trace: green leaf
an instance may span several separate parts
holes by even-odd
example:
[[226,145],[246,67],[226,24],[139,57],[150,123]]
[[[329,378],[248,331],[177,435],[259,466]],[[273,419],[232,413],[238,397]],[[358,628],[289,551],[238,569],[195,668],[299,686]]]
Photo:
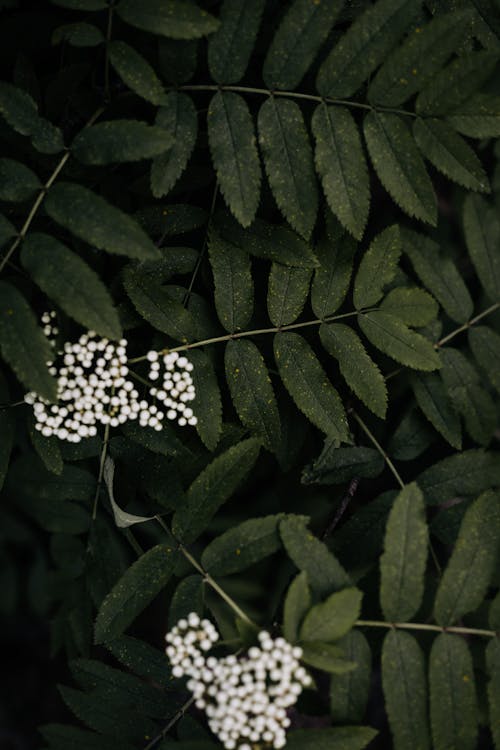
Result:
[[45,209],[52,219],[76,236],[91,245],[108,252],[143,259],[159,259],[160,253],[150,239],[135,221],[127,215],[107,202],[104,198],[76,183],[60,182],[50,188],[44,203]]
[[363,403],[378,416],[384,418],[387,407],[387,391],[384,378],[375,362],[370,358],[357,334],[347,325],[336,323],[320,325],[320,335],[321,341],[327,352],[337,359],[341,373],[349,386]]
[[446,176],[464,187],[481,192],[490,193],[489,181],[480,161],[474,152],[462,137],[455,132],[447,123],[435,118],[416,118],[412,127],[413,135],[422,155]]
[[500,486],[500,464],[497,454],[475,449],[457,453],[439,461],[422,472],[417,479],[418,484],[424,494],[426,502],[433,505],[441,504],[457,496],[470,495],[476,495],[493,486]]
[[498,53],[483,50],[458,57],[436,75],[417,97],[415,106],[417,114],[437,117],[450,114],[463,102],[467,100],[480,89],[482,85],[491,75],[499,59]]
[[325,3],[306,0],[294,0],[287,8],[275,34],[264,61],[263,76],[266,86],[271,89],[283,89],[288,90],[296,88],[314,61],[320,49],[326,40],[344,4],[343,0],[331,0]]
[[373,111],[366,116],[363,124],[365,137],[371,161],[382,184],[397,204],[409,215],[434,226],[437,222],[437,213],[436,198],[430,178],[411,134],[405,122],[397,114],[377,113]]
[[47,362],[53,360],[53,352],[51,346],[39,327],[31,309],[22,295],[16,288],[5,282],[0,281],[0,348],[3,358],[12,368],[21,382],[29,389],[34,391],[45,399],[52,401],[56,399],[56,381],[48,372]]
[[78,23],[68,24],[57,27],[53,32],[51,40],[53,45],[56,45],[65,42],[73,46],[82,48],[91,47],[95,47],[103,43],[105,39],[100,29],[92,24],[82,22]]
[[197,115],[195,107],[191,98],[184,94],[173,91],[168,94],[164,106],[159,109],[156,119],[155,124],[169,133],[174,140],[173,145],[166,153],[160,155],[153,159],[151,170],[151,189],[154,196],[160,198],[168,194],[184,171],[195,146],[197,135]]
[[35,149],[43,153],[52,154],[60,152],[64,149],[64,144],[61,131],[45,119],[39,116],[36,103],[26,92],[8,83],[0,82],[0,112],[8,123],[16,132],[29,137]]
[[447,118],[448,122],[459,132],[464,135],[473,138],[481,138],[500,137],[500,97],[495,95],[479,93],[470,97],[460,104]]
[[248,254],[221,238],[213,229],[209,237],[209,256],[215,283],[215,305],[219,319],[226,330],[231,333],[246,328],[252,316],[254,292],[250,260]]
[[289,266],[274,262],[271,267],[268,285],[267,305],[269,317],[273,325],[279,327],[293,323],[301,314],[308,297],[311,277],[312,273],[311,269]]
[[[42,436],[41,432],[35,429],[35,421],[31,419],[28,427],[31,442],[36,452],[41,459],[46,469],[52,473],[57,475],[61,475],[63,471],[64,465],[59,444],[59,440],[54,436],[49,438]],[[8,429],[5,436],[8,443],[9,438]]]
[[489,443],[493,435],[496,425],[495,405],[489,393],[482,387],[480,375],[475,368],[461,352],[449,346],[442,349],[441,358],[443,366],[441,373],[445,387],[454,407],[464,418],[467,431],[476,442],[485,445]]
[[320,641],[310,641],[302,644],[303,653],[301,659],[302,662],[313,667],[332,674],[344,674],[352,671],[357,667],[355,663],[345,659],[342,650],[336,646]]
[[483,288],[492,302],[497,302],[500,297],[500,222],[497,209],[492,207],[480,196],[469,195],[465,198],[463,220],[465,237],[469,254]]
[[381,582],[380,587],[381,608],[386,619],[391,622],[406,622],[414,616],[420,607],[424,591],[424,578],[427,559],[428,535],[422,491],[413,483],[406,486],[397,496],[388,518],[384,543],[384,552],[380,561]]
[[206,353],[199,350],[191,350],[189,354],[189,358],[194,367],[191,373],[195,389],[196,397],[193,404],[198,422],[196,426],[197,431],[204,445],[211,451],[215,449],[220,439],[222,428],[222,407],[220,390],[212,362]]
[[437,374],[426,374],[414,373],[411,381],[413,392],[418,405],[426,417],[433,426],[447,441],[451,445],[459,451],[462,446],[462,434],[460,420],[456,413],[444,387],[442,380]]
[[300,627],[305,615],[312,605],[312,598],[307,576],[307,572],[300,572],[294,579],[289,587],[285,598],[283,612],[283,633],[286,640],[291,643],[296,643],[298,639]]
[[103,601],[98,613],[95,625],[95,643],[102,643],[113,640],[122,633],[157,595],[164,587],[173,573],[179,555],[173,548],[163,544],[159,544],[150,549],[131,565]]
[[483,601],[493,573],[500,544],[500,508],[498,492],[486,491],[468,508],[461,525],[457,541],[447,566],[442,577],[437,591],[434,610],[436,621],[443,626],[449,626],[461,619],[463,615],[476,609]]
[[424,655],[415,638],[407,632],[393,630],[388,633],[384,640],[382,652],[382,681],[387,715],[396,750],[430,750],[427,709],[427,697]]
[[131,636],[123,635],[118,638],[105,644],[106,649],[123,665],[136,674],[160,685],[164,685],[169,676],[166,667],[165,653],[145,642]]
[[486,660],[488,673],[490,677],[487,688],[488,696],[489,714],[490,728],[496,749],[500,748],[500,723],[499,719],[500,715],[500,646],[497,639],[491,639],[486,648]]
[[334,441],[327,438],[321,453],[312,465],[305,467],[302,476],[302,483],[307,484],[315,483],[329,485],[345,484],[355,478],[373,478],[381,474],[385,466],[383,457],[374,448],[360,447],[337,447]]
[[124,270],[123,277],[124,286],[127,293],[138,313],[151,325],[174,339],[184,343],[193,338],[195,333],[193,320],[190,314],[179,301],[170,296],[166,289],[134,266],[130,266]]
[[276,451],[280,441],[281,431],[280,420],[272,384],[263,358],[255,344],[248,340],[234,340],[227,343],[225,354],[225,365],[226,377],[233,402],[239,417],[245,426],[260,436],[265,446],[271,451]]
[[315,158],[316,169],[321,179],[324,192],[330,208],[345,228],[358,240],[362,238],[369,212],[370,198],[370,182],[365,158],[356,122],[347,108],[322,104],[316,108],[312,118],[312,130],[316,141]]
[[397,271],[399,259],[402,251],[401,237],[398,225],[392,225],[377,235],[364,255],[359,265],[355,280],[353,298],[356,309],[373,306],[382,298],[384,287],[393,281]]
[[343,561],[354,569],[367,563],[371,563],[380,557],[387,518],[396,495],[396,491],[390,490],[383,493],[366,505],[358,509],[340,528],[336,529],[332,541],[332,546],[335,552]]
[[224,576],[242,571],[278,551],[281,547],[281,541],[278,531],[278,524],[283,514],[277,514],[245,521],[234,528],[230,529],[215,539],[205,548],[201,560],[202,566],[210,573],[215,576]]
[[317,89],[322,96],[344,98],[352,96],[386,57],[410,25],[420,9],[419,4],[408,0],[379,0],[373,6],[369,6],[355,21],[334,47],[320,68],[317,79]]
[[23,265],[40,288],[70,316],[85,327],[113,340],[118,340],[121,336],[121,328],[119,319],[111,297],[106,287],[95,272],[82,259],[53,237],[40,233],[30,233],[22,245],[21,261]]
[[358,314],[359,324],[363,332],[375,347],[402,364],[418,370],[431,371],[440,368],[440,361],[438,353],[434,349],[432,343],[421,335],[408,328],[399,318],[382,311]]
[[208,64],[211,77],[219,84],[233,84],[239,82],[244,75],[254,46],[265,4],[264,0],[224,0],[220,12],[220,25],[218,29],[210,38],[208,44]]
[[246,102],[240,95],[230,92],[219,91],[212,99],[209,106],[207,118],[210,149],[221,191],[230,210],[243,227],[248,227],[254,220],[260,197],[261,169],[256,143],[253,120]]
[[145,31],[172,39],[194,39],[210,34],[218,28],[219,22],[211,15],[193,3],[180,0],[141,0],[140,5],[134,0],[120,0],[116,7],[116,11],[119,17],[128,24]]
[[344,724],[351,722],[355,724],[360,724],[364,717],[369,694],[371,678],[371,654],[370,647],[364,635],[358,630],[353,629],[338,641],[337,645],[342,649],[345,658],[356,664],[356,668],[343,674],[333,674],[330,680],[330,712],[336,722]]
[[318,208],[318,194],[311,146],[300,107],[294,101],[269,97],[259,109],[258,122],[259,142],[270,187],[280,210],[294,229],[305,238],[309,238],[314,227]]
[[380,305],[380,309],[397,317],[404,323],[409,326],[418,327],[429,325],[438,316],[438,305],[434,299],[430,294],[419,288],[413,287],[396,287],[389,292]]
[[473,303],[468,290],[461,276],[452,260],[440,253],[439,246],[427,236],[405,229],[402,234],[404,251],[409,257],[417,276],[438,301],[451,319],[459,323],[463,323],[469,320],[473,311]]
[[436,750],[472,750],[476,749],[477,731],[477,709],[473,666],[467,643],[464,639],[458,636],[442,633],[435,638],[431,650],[429,663],[430,711],[433,745]]
[[500,335],[487,326],[474,326],[469,329],[468,336],[469,345],[476,360],[480,366],[486,373],[491,383],[496,390],[500,393]]
[[192,542],[205,530],[213,516],[217,511],[234,493],[244,478],[252,468],[258,456],[260,445],[258,440],[250,438],[231,447],[212,461],[193,482],[186,493],[185,505],[175,512],[172,526],[173,532],[183,543],[188,544]]
[[167,131],[159,127],[147,125],[146,123],[134,120],[114,120],[97,124],[82,130],[75,139],[72,145],[72,151],[82,163],[94,165],[104,165],[116,162],[138,161],[156,156],[164,152],[172,146],[173,138]]
[[198,574],[194,574],[182,579],[178,585],[171,599],[168,620],[169,628],[173,628],[181,618],[185,618],[191,612],[196,612],[200,617],[203,613],[204,606],[203,597],[204,581],[202,576]]
[[336,641],[350,630],[359,616],[361,605],[362,594],[357,588],[346,588],[330,595],[326,601],[312,607],[305,617],[300,630],[300,641],[322,641],[329,642]]
[[9,221],[0,213],[0,247],[6,244],[8,240],[16,236],[17,232],[15,228],[10,221]]
[[321,541],[315,537],[307,527],[302,517],[287,516],[280,523],[280,533],[283,544],[288,555],[299,570],[307,574],[307,579],[311,587],[320,597],[324,597],[336,591],[352,585],[350,578],[335,557]]
[[10,159],[4,158],[0,160],[0,200],[16,202],[22,202],[27,200],[33,196],[42,187],[40,181],[35,173],[30,169],[20,162]]
[[408,461],[420,456],[431,444],[435,436],[431,429],[415,407],[410,407],[394,432],[389,442],[388,451],[390,455],[399,460]]
[[316,249],[320,265],[315,270],[311,292],[311,304],[314,314],[322,319],[336,312],[344,300],[349,288],[356,248],[356,244],[352,237],[342,231],[338,237],[326,237],[318,244]]
[[244,230],[230,215],[217,216],[216,226],[218,231],[224,239],[244,251],[257,257],[267,259],[287,265],[305,268],[312,268],[319,265],[309,244],[286,226],[273,225],[258,219],[253,222],[250,228]]
[[341,442],[350,442],[347,421],[344,408],[336,390],[332,386],[316,356],[306,341],[296,333],[286,332],[275,335],[274,343],[274,353],[280,375],[286,388],[299,408],[312,423],[329,436]]
[[471,11],[461,10],[456,12],[437,15],[425,26],[417,25],[412,28],[403,44],[387,57],[368,89],[368,98],[371,103],[392,107],[399,106],[421,89],[442,67],[459,46],[469,31],[471,18]]
[[134,49],[124,42],[116,40],[110,42],[108,47],[109,61],[124,83],[137,95],[153,104],[158,105],[165,103],[166,97],[162,83],[147,60]]
[[370,727],[356,726],[339,727],[322,729],[301,729],[291,731],[287,736],[287,746],[288,750],[361,750],[366,747],[377,734],[377,730]]

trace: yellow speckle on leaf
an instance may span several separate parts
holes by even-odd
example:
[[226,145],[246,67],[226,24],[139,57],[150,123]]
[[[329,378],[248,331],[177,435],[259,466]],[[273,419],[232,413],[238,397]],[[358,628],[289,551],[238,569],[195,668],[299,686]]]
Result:
[[13,315],[13,310],[9,308],[6,312],[8,313],[6,314],[10,316]]
[[235,554],[239,556],[241,553],[241,549],[237,548],[235,551]]
[[465,674],[464,676],[463,674],[463,681],[466,683],[470,681],[470,679],[469,675]]
[[412,74],[415,75],[417,74],[417,69],[415,68],[412,69]]

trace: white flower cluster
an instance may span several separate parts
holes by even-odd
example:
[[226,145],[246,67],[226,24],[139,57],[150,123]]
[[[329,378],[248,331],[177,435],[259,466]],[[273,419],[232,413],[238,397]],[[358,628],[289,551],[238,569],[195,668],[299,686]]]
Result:
[[197,419],[188,403],[195,398],[195,389],[191,374],[193,366],[186,357],[180,355],[176,352],[167,353],[162,358],[164,369],[163,375],[160,374],[161,367],[159,354],[155,350],[147,353],[147,358],[150,363],[150,368],[148,376],[150,380],[157,380],[161,378],[161,384],[160,388],[152,387],[150,391],[151,395],[163,403],[167,410],[167,418],[172,420],[177,419],[179,425],[184,426],[188,424],[193,426],[197,424]]
[[182,619],[166,636],[167,645],[166,652],[173,666],[173,676],[178,677],[189,676],[187,687],[193,693],[196,707],[205,710],[210,728],[227,750],[252,750],[253,744],[265,744],[281,749],[286,743],[286,730],[291,723],[285,711],[296,702],[303,688],[311,684],[311,679],[299,662],[303,649],[291,645],[283,638],[273,638],[265,631],[261,631],[258,636],[260,646],[251,647],[246,654],[240,656],[230,655],[219,659],[205,654],[219,638],[213,625],[207,620],[200,620],[197,614],[191,613],[186,619]]
[[[60,439],[75,443],[80,442],[84,438],[96,436],[98,424],[116,427],[130,420],[138,420],[141,426],[161,430],[165,418],[172,419],[179,416],[174,408],[166,412],[142,399],[128,375],[127,340],[123,339],[117,343],[98,337],[94,331],[88,331],[75,343],[66,342],[56,356],[62,357],[62,361],[56,365],[54,361],[47,362],[51,374],[57,377],[57,403],[52,404],[34,392],[26,393],[24,401],[33,406],[36,428],[46,437],[56,436]],[[42,320],[45,334],[55,349],[54,337],[58,332],[52,323],[56,313],[44,313]],[[180,425],[197,423],[191,409],[186,410],[184,400],[181,409],[186,416],[178,421]],[[188,372],[189,384],[185,378],[183,390],[189,387],[189,401],[195,397],[194,387]],[[169,371],[171,379],[181,374]],[[190,365],[186,360],[183,369]]]

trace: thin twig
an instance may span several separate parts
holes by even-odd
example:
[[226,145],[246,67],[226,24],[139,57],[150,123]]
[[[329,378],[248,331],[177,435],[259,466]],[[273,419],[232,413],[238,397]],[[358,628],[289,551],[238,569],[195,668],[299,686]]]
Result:
[[455,329],[437,342],[434,346],[437,349],[446,344],[461,332],[465,331],[487,316],[499,309],[500,309],[500,302],[497,302],[471,319],[461,326]]
[[205,234],[202,246],[193,271],[188,288],[184,296],[183,303],[184,307],[188,304],[195,280],[200,269],[206,250],[208,243],[208,237],[213,216],[215,209],[218,191],[218,182],[216,182],[212,198],[209,214],[207,221]]
[[149,750],[156,745],[156,743],[163,739],[173,726],[183,717],[186,712],[195,701],[195,697],[191,696],[176,713],[169,721],[159,734],[154,737],[145,747],[144,750]]
[[441,626],[422,623],[412,623],[408,622],[396,623],[392,623],[384,621],[359,620],[355,622],[355,626],[360,627],[374,627],[392,629],[402,629],[422,631],[428,631],[464,635],[474,635],[486,637],[496,637],[500,634],[495,631],[491,630],[471,628],[456,626],[443,627]]
[[388,467],[396,479],[402,489],[406,486],[390,458],[360,416],[353,410],[350,412],[367,436],[383,458]]

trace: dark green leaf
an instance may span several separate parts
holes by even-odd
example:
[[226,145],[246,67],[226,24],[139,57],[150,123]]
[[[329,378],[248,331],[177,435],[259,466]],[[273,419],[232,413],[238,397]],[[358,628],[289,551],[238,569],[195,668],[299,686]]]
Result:
[[342,650],[338,647],[322,641],[309,641],[302,644],[303,653],[301,659],[302,662],[313,667],[332,674],[345,674],[350,672],[357,667],[355,663],[345,659]]
[[107,289],[98,276],[84,261],[53,237],[40,233],[31,233],[23,243],[21,258],[23,265],[40,288],[70,316],[87,328],[111,339],[118,340],[122,334],[119,318]]
[[245,328],[248,324],[253,312],[253,304],[254,292],[250,260],[248,254],[220,237],[215,231],[211,231],[209,239],[209,255],[215,283],[215,304],[218,316],[225,329],[231,333]]
[[498,53],[483,50],[458,57],[436,75],[417,97],[416,104],[416,110],[418,114],[437,117],[450,114],[473,94],[477,92],[492,73],[499,58]]
[[315,271],[312,284],[311,295],[311,305],[314,313],[321,319],[333,314],[340,306],[344,300],[349,288],[356,248],[356,244],[352,237],[342,231],[339,236],[333,237],[327,236],[322,239],[316,249],[320,265]]
[[487,326],[475,326],[470,328],[468,335],[469,344],[475,358],[478,363],[487,374],[490,381],[496,390],[500,393],[500,335]]
[[273,325],[279,327],[293,323],[301,314],[309,294],[309,286],[312,273],[311,269],[289,266],[274,262],[271,268],[268,285],[267,305],[269,317]]
[[227,343],[225,355],[225,363],[226,377],[230,390],[232,399],[239,417],[244,425],[259,435],[268,450],[275,451],[279,445],[281,432],[280,420],[273,389],[265,363],[262,356],[254,343],[248,340],[234,340]]
[[338,360],[340,370],[348,385],[366,406],[377,415],[383,418],[386,412],[387,404],[387,391],[384,379],[378,367],[369,356],[356,333],[348,326],[337,323],[333,324],[323,324],[320,328],[320,338],[325,349]]
[[358,314],[359,324],[363,332],[374,346],[400,363],[417,370],[431,371],[440,368],[440,359],[431,342],[427,339],[407,327],[399,318],[381,311]]
[[475,750],[477,735],[477,710],[473,666],[467,643],[464,639],[458,636],[442,633],[435,638],[431,651],[429,665],[430,701],[430,711],[433,745],[436,750]]
[[89,23],[81,22],[79,23],[67,24],[56,28],[52,35],[52,44],[56,45],[65,42],[76,47],[94,47],[103,43],[105,39],[99,28]]
[[0,347],[3,359],[10,365],[21,382],[28,388],[50,401],[56,399],[56,381],[48,372],[47,362],[53,359],[53,351],[48,341],[37,324],[34,314],[23,296],[16,288],[5,282],[0,281]]
[[440,253],[439,246],[429,238],[424,235],[405,229],[402,236],[404,252],[408,255],[418,277],[443,307],[448,316],[458,323],[464,323],[472,316],[473,308],[473,303],[467,288],[453,261]]
[[430,750],[427,708],[427,694],[424,655],[414,636],[402,631],[393,630],[388,633],[384,640],[382,652],[382,681],[387,713],[395,750]]
[[500,97],[495,95],[478,93],[466,100],[449,115],[447,119],[454,128],[464,135],[473,138],[479,138],[500,137]]
[[104,165],[116,162],[136,161],[156,156],[168,150],[173,144],[173,136],[162,128],[148,125],[142,122],[134,120],[114,120],[97,124],[82,130],[73,142],[72,149],[76,157],[85,164],[98,165]]
[[491,639],[486,648],[486,659],[487,667],[490,678],[487,689],[488,693],[489,717],[491,731],[496,749],[500,748],[500,645],[497,638]]
[[380,309],[397,317],[405,324],[412,327],[420,327],[428,325],[438,316],[438,305],[432,296],[428,293],[421,289],[412,287],[396,287],[389,292],[380,305]]
[[184,543],[191,543],[203,532],[216,512],[232,495],[253,466],[258,456],[260,445],[258,440],[250,438],[231,447],[212,461],[193,482],[186,493],[185,505],[175,512],[173,519],[173,533]]
[[220,390],[213,365],[207,354],[199,350],[191,350],[189,354],[189,358],[194,367],[191,373],[195,389],[196,397],[193,404],[198,422],[196,426],[197,431],[202,441],[209,450],[213,451],[219,442],[222,428],[222,407]]
[[364,119],[364,133],[371,161],[380,181],[396,203],[408,214],[434,226],[437,222],[437,210],[435,193],[423,161],[407,126],[400,116],[395,114],[370,112]]
[[313,424],[328,435],[341,442],[350,442],[347,421],[344,408],[336,390],[332,386],[316,356],[306,341],[296,333],[287,332],[276,334],[274,341],[274,347],[275,357],[280,375],[286,388],[299,408]]
[[315,162],[317,171],[321,178],[324,191],[330,208],[347,230],[358,240],[362,238],[368,216],[370,200],[370,185],[366,162],[357,126],[355,121],[347,108],[322,104],[317,107],[312,117],[312,129],[316,141]]
[[425,515],[423,494],[416,484],[412,483],[406,486],[397,496],[388,518],[384,543],[384,552],[380,561],[381,580],[380,587],[381,608],[386,619],[391,622],[409,621],[419,609],[424,592],[424,579],[427,557],[428,534]]
[[306,572],[301,572],[293,580],[288,589],[284,603],[283,616],[283,633],[286,640],[291,643],[296,643],[299,637],[299,632],[301,624],[305,615],[312,605],[312,600],[311,593]]
[[369,101],[381,105],[394,107],[402,104],[422,88],[443,65],[459,46],[469,30],[471,18],[471,11],[462,10],[457,12],[437,15],[425,26],[418,25],[413,27],[404,43],[388,56],[369,87],[368,94]]
[[32,197],[41,187],[40,181],[35,173],[30,169],[20,162],[10,159],[4,158],[0,160],[0,200],[16,202],[22,202]]
[[338,647],[342,649],[345,658],[356,664],[356,668],[343,674],[333,674],[330,681],[330,708],[332,716],[336,722],[344,724],[351,722],[355,724],[361,723],[365,714],[371,679],[371,653],[369,645],[364,635],[358,630],[353,629],[337,642]]
[[302,483],[311,484],[315,483],[329,485],[343,484],[355,478],[372,478],[378,476],[384,470],[384,461],[379,452],[372,448],[362,447],[337,447],[335,441],[327,438],[322,452],[312,465],[305,467],[302,476]]
[[106,10],[108,6],[106,0],[50,0],[53,4],[74,10],[87,11],[97,11]]
[[260,198],[261,168],[256,143],[254,126],[248,106],[243,98],[236,93],[219,91],[212,99],[209,106],[207,118],[210,149],[221,191],[231,211],[242,226],[247,227],[254,221]]
[[105,199],[76,183],[61,182],[50,188],[44,203],[45,209],[51,218],[73,234],[91,245],[108,252],[143,259],[159,259],[160,253],[146,234],[132,218],[110,204]]
[[338,640],[350,630],[359,616],[361,605],[362,594],[357,588],[346,588],[332,594],[323,602],[312,607],[305,617],[300,630],[300,641],[321,641],[330,642]]
[[169,674],[166,668],[166,658],[165,653],[145,642],[131,636],[123,635],[118,638],[105,644],[107,650],[122,664],[133,672],[160,685],[164,685],[169,677]]
[[465,198],[463,219],[465,237],[469,254],[474,265],[476,272],[483,287],[492,302],[497,302],[500,297],[500,222],[497,209],[492,207],[480,196],[469,195]]
[[10,221],[7,220],[4,216],[0,214],[0,247],[4,245],[10,239],[16,236],[17,232],[15,228]]
[[210,38],[208,44],[208,63],[211,76],[218,84],[235,84],[244,76],[255,42],[265,4],[264,0],[224,0],[220,12],[220,25],[218,29]]
[[375,237],[362,259],[357,272],[355,280],[353,298],[356,309],[374,306],[382,298],[384,287],[394,279],[402,249],[400,230],[396,224],[387,228]]
[[462,445],[462,432],[459,418],[446,392],[441,378],[435,374],[425,374],[415,373],[412,377],[412,388],[418,405],[426,417],[433,426],[447,441],[451,445],[459,451]]
[[321,67],[317,79],[317,88],[322,96],[337,97],[351,97],[386,57],[412,22],[419,10],[419,4],[408,0],[379,0],[358,16],[353,24],[337,43]]
[[38,115],[38,110],[35,101],[24,91],[8,83],[0,82],[0,112],[11,127],[20,134],[30,137],[34,148],[43,153],[51,154],[61,152],[64,147],[61,131],[48,121]]
[[277,30],[264,61],[263,76],[266,86],[271,89],[294,89],[300,82],[314,61],[320,49],[326,40],[335,21],[344,4],[343,0],[329,0],[329,2],[312,2],[308,0],[294,0],[289,6]]
[[172,574],[178,558],[177,552],[171,547],[159,544],[149,550],[130,566],[104,600],[99,610],[95,625],[95,643],[101,643],[112,640],[122,633],[165,586]]
[[434,436],[433,432],[416,408],[413,407],[405,414],[392,436],[389,442],[389,452],[395,459],[406,461],[412,460],[420,455],[429,447],[433,440]]
[[108,47],[109,61],[124,83],[135,93],[142,98],[156,105],[165,104],[166,95],[162,83],[149,63],[133,48],[124,42],[116,40],[110,43]]
[[211,33],[218,28],[219,22],[211,15],[193,3],[180,0],[141,0],[140,5],[134,0],[120,0],[116,8],[117,15],[128,24],[148,32],[174,39],[194,39]]
[[278,524],[283,514],[279,514],[248,520],[229,530],[214,540],[205,548],[201,560],[203,567],[214,576],[224,576],[239,572],[249,567],[272,554],[281,548],[281,541],[278,531]]
[[433,505],[442,503],[457,496],[470,495],[476,495],[493,486],[500,486],[500,463],[498,455],[480,450],[466,450],[443,459],[423,471],[417,478],[418,484],[424,494],[426,502]]
[[[29,427],[30,438],[33,446],[36,452],[41,459],[46,469],[56,475],[61,475],[63,471],[64,466],[59,445],[59,441],[55,436],[49,437],[42,436],[41,432],[35,429],[34,420],[30,420]],[[8,428],[6,434],[7,444],[9,439]]]
[[270,186],[279,208],[287,220],[296,231],[306,238],[310,236],[315,224],[318,206],[318,194],[311,146],[301,110],[294,101],[269,97],[260,108],[258,119],[259,142]]
[[204,608],[203,596],[204,592],[204,584],[203,577],[198,574],[194,574],[182,579],[178,585],[171,599],[168,620],[169,628],[173,628],[181,618],[188,616],[190,612],[194,612],[201,616]]
[[464,187],[481,192],[490,192],[488,178],[478,158],[475,153],[461,136],[456,133],[447,123],[435,118],[418,118],[414,120],[412,131],[414,138],[424,157],[446,176]]
[[306,573],[309,584],[319,596],[324,597],[338,590],[352,585],[350,578],[334,556],[323,543],[318,540],[307,527],[302,517],[287,516],[280,523],[280,534],[287,553],[298,569]]
[[499,494],[493,491],[483,493],[468,509],[461,524],[457,542],[439,585],[436,597],[434,611],[436,621],[443,626],[451,625],[460,620],[463,615],[476,609],[483,600],[494,570],[500,543],[500,513]]
[[287,737],[287,746],[288,750],[361,750],[366,747],[377,734],[377,730],[370,727],[356,726],[339,727],[322,729],[311,729],[311,728],[291,731]]
[[154,196],[160,198],[169,193],[185,169],[194,148],[197,136],[197,115],[195,107],[191,98],[184,94],[171,91],[168,96],[163,107],[159,109],[156,119],[155,124],[168,132],[175,139],[172,147],[165,153],[158,156],[153,160],[151,170],[151,189]]

